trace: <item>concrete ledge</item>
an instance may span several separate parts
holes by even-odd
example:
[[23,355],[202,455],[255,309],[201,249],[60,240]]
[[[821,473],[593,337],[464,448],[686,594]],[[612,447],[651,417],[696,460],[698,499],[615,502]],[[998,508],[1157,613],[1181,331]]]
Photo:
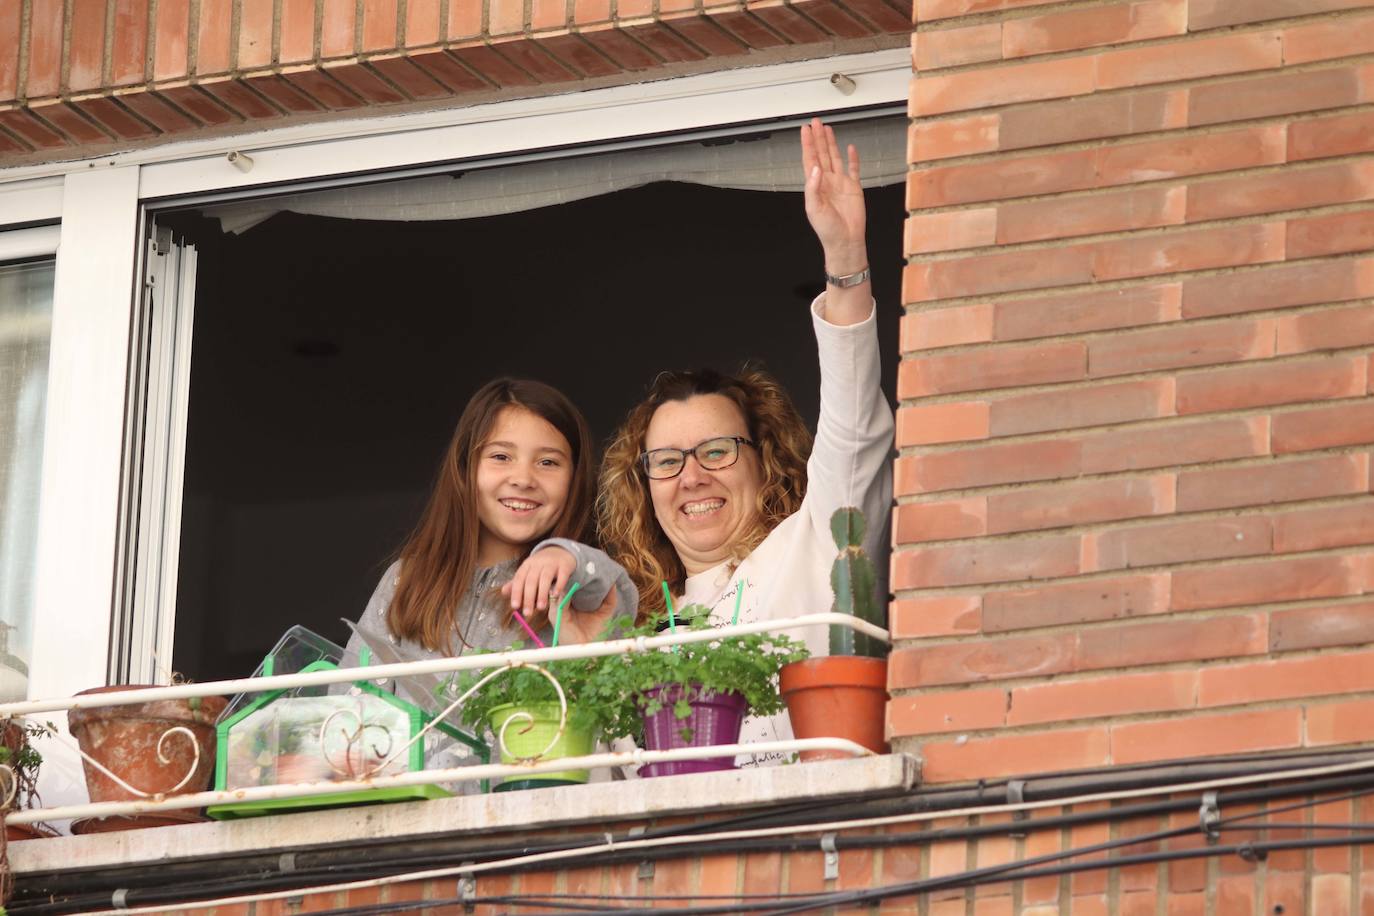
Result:
[[618,781],[426,801],[345,808],[208,823],[11,843],[7,849],[12,873],[34,874],[302,848],[365,840],[382,840],[455,832],[470,834],[542,830],[608,821],[640,820],[673,815],[719,812],[797,801],[900,794],[912,790],[918,779],[918,764],[913,756],[891,755],[649,779]]

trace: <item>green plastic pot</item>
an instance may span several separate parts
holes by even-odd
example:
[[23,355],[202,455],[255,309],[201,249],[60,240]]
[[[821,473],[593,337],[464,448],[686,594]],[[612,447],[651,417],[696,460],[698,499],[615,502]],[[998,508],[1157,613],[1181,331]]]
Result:
[[[541,754],[540,761],[590,755],[594,746],[594,736],[589,732],[575,729],[569,724],[553,745],[549,747],[558,729],[560,707],[557,702],[527,704],[507,704],[494,708],[489,715],[488,722],[494,735],[500,736],[501,729],[510,718],[519,713],[529,714],[533,723],[516,721],[506,730],[504,747],[498,747],[503,765],[517,763],[522,759]],[[527,787],[587,783],[590,771],[583,769],[533,774],[529,776],[511,776],[495,787],[495,792]]]

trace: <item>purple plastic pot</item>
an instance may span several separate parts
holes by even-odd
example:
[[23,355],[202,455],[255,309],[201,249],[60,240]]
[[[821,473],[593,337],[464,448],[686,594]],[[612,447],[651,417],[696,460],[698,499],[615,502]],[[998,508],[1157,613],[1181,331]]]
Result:
[[[647,691],[649,696],[660,699],[663,705],[658,712],[644,717],[646,750],[658,750],[731,744],[738,743],[742,723],[747,710],[745,698],[738,693],[715,693],[700,695],[691,701],[692,713],[685,719],[675,718],[673,707],[683,688],[675,684]],[[734,769],[735,765],[732,757],[665,762],[645,764],[638,769],[640,777],[653,777]],[[684,739],[684,730],[690,735],[690,740]],[[696,694],[698,689],[694,687],[691,694]]]

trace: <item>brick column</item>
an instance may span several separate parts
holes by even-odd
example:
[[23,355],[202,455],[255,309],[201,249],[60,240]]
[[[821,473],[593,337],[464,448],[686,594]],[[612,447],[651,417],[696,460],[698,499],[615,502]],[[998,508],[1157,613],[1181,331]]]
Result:
[[1374,739],[1374,498],[1370,494],[1374,398],[1374,0],[918,0],[911,124],[897,477],[890,729],[896,748],[923,753],[931,783],[1225,754],[1367,743]]

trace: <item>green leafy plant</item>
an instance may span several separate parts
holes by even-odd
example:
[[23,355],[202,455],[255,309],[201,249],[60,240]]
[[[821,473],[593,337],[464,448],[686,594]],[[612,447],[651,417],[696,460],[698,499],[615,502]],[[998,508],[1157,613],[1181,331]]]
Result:
[[[674,706],[674,717],[685,720],[691,713],[691,701],[702,694],[735,692],[744,696],[750,715],[769,716],[781,711],[784,706],[777,690],[777,675],[783,665],[807,657],[805,645],[786,636],[763,633],[725,638],[603,658],[584,691],[584,702],[606,711],[605,735],[641,737],[644,715],[651,715],[663,707],[660,699],[649,692],[666,685],[682,685]],[[662,635],[668,624],[666,616],[658,616],[636,627],[626,620],[614,621],[607,639]],[[699,605],[684,606],[677,622],[678,632],[710,630],[709,609]]]
[[[879,627],[886,627],[886,616],[876,594],[876,572],[871,559],[863,549],[866,522],[863,512],[856,508],[840,508],[833,513],[829,526],[839,554],[832,565],[830,580],[834,598],[832,611],[856,617]],[[889,652],[885,643],[846,627],[832,626],[830,630],[830,654],[884,658]]]
[[[37,776],[43,760],[41,753],[34,747],[32,739],[53,734],[57,731],[52,723],[33,723],[18,719],[7,719],[0,723],[0,764],[12,768],[17,785],[14,801],[14,808],[21,809],[32,807],[34,801],[38,800],[37,785]],[[9,786],[0,783],[0,798],[8,794]]]
[[[458,713],[462,724],[479,733],[486,727],[491,711],[505,704],[526,705],[540,703],[558,703],[557,691],[545,676],[530,668],[518,668],[503,673],[489,681],[464,702]],[[590,700],[589,686],[604,659],[592,658],[550,662],[540,666],[557,679],[562,687],[569,706],[569,723],[572,728],[603,734],[610,720],[603,706]],[[436,693],[442,702],[448,703],[465,693],[492,669],[459,672],[439,687]],[[507,651],[517,651],[528,647],[517,641]]]

